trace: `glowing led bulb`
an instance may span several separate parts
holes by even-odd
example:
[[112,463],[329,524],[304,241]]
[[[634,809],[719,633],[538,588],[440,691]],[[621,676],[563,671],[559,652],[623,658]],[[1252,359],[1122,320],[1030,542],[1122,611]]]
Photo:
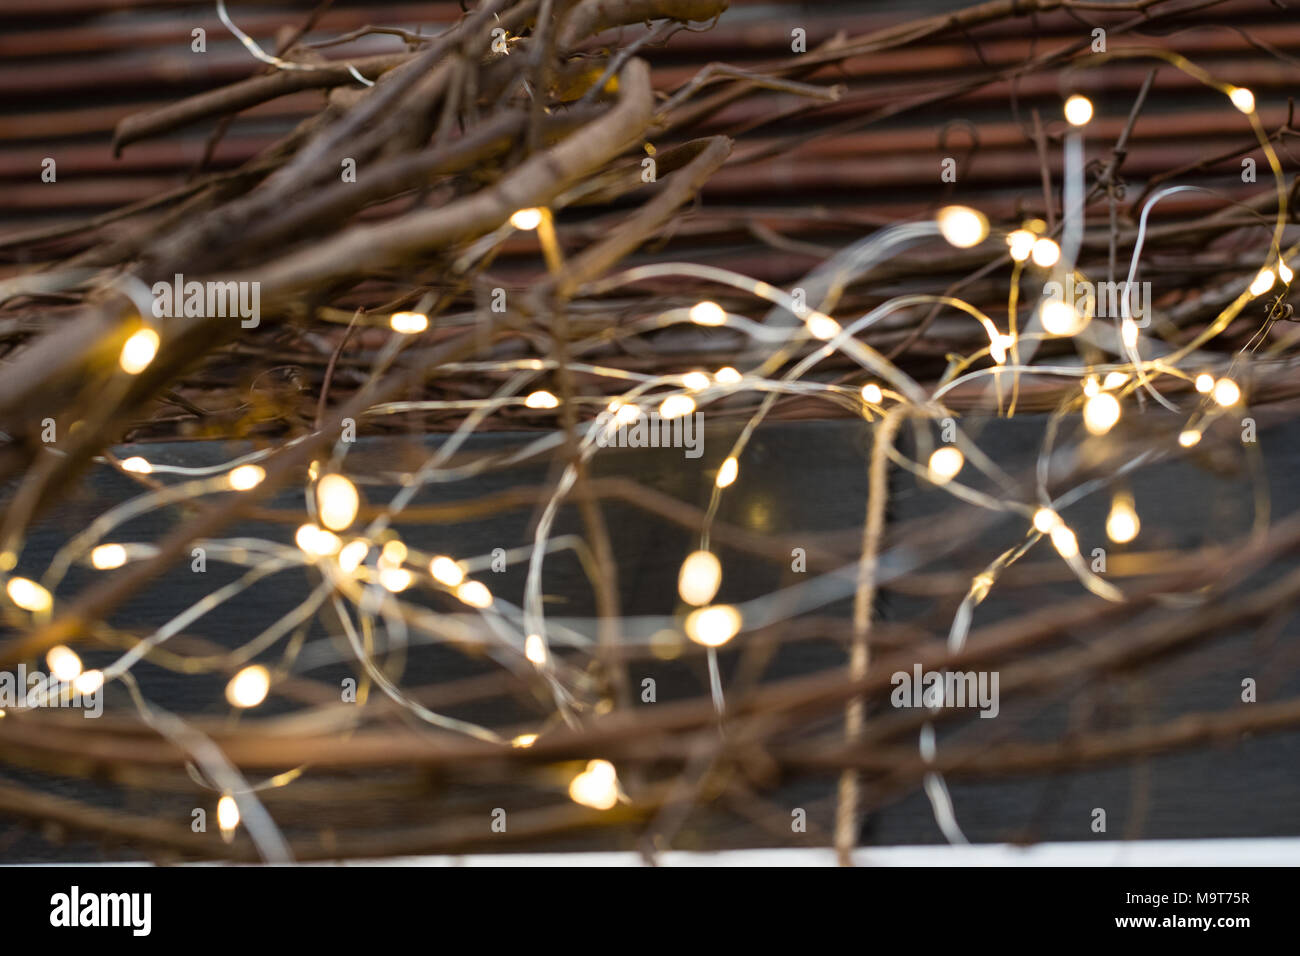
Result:
[[142,328],[131,335],[124,344],[119,357],[120,368],[129,374],[138,374],[150,365],[157,353],[161,339],[157,332],[149,328]]
[[1106,434],[1119,420],[1121,409],[1119,402],[1113,395],[1107,392],[1100,392],[1086,400],[1083,410],[1084,425],[1091,434],[1100,436]]
[[519,735],[512,739],[511,743],[512,747],[519,748],[526,748],[532,746],[540,735],[533,733]]
[[971,248],[984,240],[988,232],[988,219],[981,213],[969,207],[954,205],[940,209],[937,218],[938,227],[944,239],[957,248]]
[[1070,124],[1077,127],[1085,125],[1091,120],[1093,113],[1093,106],[1090,100],[1083,95],[1075,94],[1068,98],[1064,105],[1064,113],[1067,120]]
[[538,208],[527,208],[516,211],[510,218],[510,224],[518,230],[529,231],[536,229],[541,223],[543,216],[542,210]]
[[710,301],[702,301],[690,308],[689,317],[692,322],[704,326],[720,326],[726,323],[726,313],[717,303]]
[[728,457],[721,465],[715,480],[715,483],[718,488],[725,488],[734,483],[738,474],[738,460],[734,457]]
[[742,618],[738,610],[729,605],[716,605],[696,609],[689,614],[685,621],[684,628],[688,637],[697,643],[710,647],[718,647],[730,641],[740,630],[742,623]]
[[13,577],[7,582],[6,590],[9,597],[15,605],[22,609],[35,613],[39,613],[49,610],[52,605],[52,597],[49,591],[39,584],[24,577]]
[[1106,523],[1106,531],[1108,536],[1113,542],[1121,544],[1128,543],[1136,538],[1140,529],[1140,521],[1130,498],[1118,494],[1114,499]]
[[381,586],[392,593],[398,593],[409,587],[413,582],[413,574],[404,568],[386,567],[379,570],[379,581]]
[[1048,533],[1061,522],[1061,520],[1058,513],[1052,509],[1047,507],[1040,507],[1035,513],[1033,517],[1033,524],[1036,530],[1042,533]]
[[541,636],[537,634],[531,634],[526,637],[524,652],[527,659],[536,666],[543,666],[547,660],[547,648]]
[[1189,448],[1197,444],[1201,440],[1202,434],[1199,430],[1193,429],[1186,429],[1180,433],[1178,439],[1179,443],[1182,447]]
[[464,581],[465,575],[459,564],[449,557],[443,556],[437,556],[430,562],[430,574],[437,581],[447,587],[454,588],[458,586]]
[[1231,101],[1236,108],[1243,113],[1248,114],[1254,111],[1255,105],[1255,99],[1251,90],[1241,87],[1233,87],[1229,92],[1229,96]]
[[225,695],[230,705],[241,708],[250,708],[258,706],[266,699],[270,685],[270,673],[263,665],[250,665],[242,669],[233,676],[226,686]]
[[401,541],[396,538],[385,543],[381,551],[380,563],[395,567],[402,565],[406,560],[409,552],[407,546]]
[[1216,403],[1224,407],[1229,407],[1236,404],[1241,398],[1241,390],[1233,380],[1226,378],[1221,378],[1214,384],[1212,396]]
[[1024,229],[1019,229],[1008,234],[1006,239],[1010,249],[1010,255],[1016,262],[1022,262],[1029,258],[1037,238],[1034,233]]
[[73,687],[76,692],[83,695],[90,695],[98,691],[104,685],[104,676],[102,671],[97,669],[82,671],[73,681]]
[[1130,318],[1124,318],[1121,323],[1121,341],[1126,348],[1131,349],[1136,348],[1139,338],[1139,329],[1135,322]]
[[868,383],[861,388],[861,396],[865,402],[869,404],[878,405],[883,401],[883,393],[879,385],[872,383]]
[[1088,375],[1083,384],[1083,389],[1085,396],[1090,397],[1094,396],[1100,392],[1100,385],[1095,375]]
[[569,794],[572,800],[578,804],[600,810],[608,810],[618,803],[618,787],[617,776],[614,766],[606,760],[593,760],[588,762],[586,769],[572,780],[569,786]]
[[1294,275],[1293,271],[1289,268],[1285,262],[1279,260],[1277,270],[1279,277],[1286,283],[1290,283]]
[[730,385],[739,383],[743,377],[739,371],[732,367],[728,366],[719,369],[714,375],[714,380],[720,384]]
[[63,645],[57,645],[48,651],[46,657],[46,663],[52,676],[61,682],[72,682],[82,673],[82,663],[78,655],[69,648]]
[[558,407],[560,403],[558,398],[547,390],[539,390],[531,393],[526,397],[524,403],[526,407],[536,409],[550,409]]
[[1196,391],[1203,394],[1207,394],[1214,388],[1215,380],[1211,374],[1207,373],[1201,373],[1195,377],[1195,387]]
[[337,474],[327,474],[318,481],[316,490],[318,510],[321,522],[326,528],[336,531],[344,530],[352,524],[356,517],[359,509],[359,494],[352,482],[344,476]]
[[394,313],[390,318],[390,325],[393,330],[403,334],[415,334],[425,331],[428,326],[428,316],[422,313],[409,311]]
[[218,824],[224,838],[228,841],[232,838],[235,830],[240,822],[240,813],[236,802],[233,797],[227,794],[219,799],[217,807],[217,816]]
[[349,574],[357,569],[369,551],[369,544],[363,540],[355,540],[340,549],[338,559],[340,569]]
[[688,396],[682,395],[672,395],[665,399],[659,407],[659,415],[665,419],[672,419],[682,417],[695,411],[696,406],[694,400]]
[[928,477],[934,483],[940,485],[945,484],[957,475],[964,465],[964,457],[961,451],[953,446],[945,446],[935,450],[931,455],[928,462]]
[[1072,304],[1058,300],[1049,300],[1043,304],[1040,310],[1040,316],[1044,329],[1051,334],[1063,337],[1072,336],[1083,330],[1087,323],[1085,317],[1080,314]]
[[1269,291],[1272,287],[1276,278],[1274,273],[1271,269],[1265,268],[1260,270],[1256,277],[1252,282],[1249,288],[1251,295],[1255,296],[1259,296]]
[[717,557],[708,551],[700,550],[692,553],[685,559],[679,571],[678,588],[682,600],[691,605],[700,606],[708,604],[717,593],[721,579],[721,567]]
[[492,605],[493,599],[489,589],[481,583],[476,581],[465,581],[456,588],[456,595],[459,600],[470,606],[481,609],[486,609]]
[[615,422],[619,425],[626,425],[635,423],[640,416],[641,412],[639,406],[633,403],[618,404],[615,410]]
[[128,472],[143,474],[148,474],[152,473],[152,465],[145,458],[138,456],[132,456],[121,462],[122,469]]
[[1107,374],[1103,382],[1103,387],[1108,390],[1118,388],[1127,382],[1129,378],[1128,374],[1123,372],[1115,371]]
[[1078,555],[1079,551],[1076,535],[1064,523],[1060,523],[1051,529],[1050,536],[1052,544],[1060,555],[1067,560]]
[[[295,542],[301,550],[309,554],[322,557],[339,553],[343,546],[338,536],[313,524],[308,523],[299,527],[295,535]],[[361,544],[362,549],[361,556],[364,557],[366,546]]]
[[989,347],[990,355],[996,363],[1000,365],[1006,362],[1008,355],[1008,351],[1015,342],[1014,336],[998,333],[991,338]]
[[707,388],[711,383],[709,376],[703,372],[697,371],[693,371],[683,375],[682,378],[683,383],[686,387],[697,391]]
[[806,328],[813,337],[823,341],[830,340],[840,333],[841,329],[840,324],[830,317],[818,312],[813,312],[805,320]]
[[255,487],[265,479],[265,470],[260,466],[252,464],[247,464],[234,468],[226,477],[227,484],[230,488],[237,491],[249,490]]
[[105,570],[117,568],[123,566],[127,560],[127,551],[121,544],[104,544],[93,549],[90,556],[92,566],[99,570]]
[[1032,261],[1037,265],[1043,268],[1048,268],[1056,264],[1060,257],[1060,247],[1053,239],[1043,237],[1035,240],[1031,250]]

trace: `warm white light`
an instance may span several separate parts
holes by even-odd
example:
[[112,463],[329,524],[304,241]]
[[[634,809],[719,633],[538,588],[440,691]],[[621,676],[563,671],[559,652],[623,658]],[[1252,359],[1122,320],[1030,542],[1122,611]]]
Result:
[[[326,556],[339,553],[343,546],[340,538],[334,534],[313,524],[308,523],[299,527],[295,535],[295,541],[299,548],[309,554],[317,556]],[[362,558],[367,550],[365,543],[360,543]]]
[[72,682],[82,673],[82,663],[78,655],[69,648],[63,645],[57,645],[47,652],[46,661],[50,674],[60,682]]
[[686,603],[696,606],[707,605],[717,593],[721,580],[721,566],[716,556],[704,549],[692,553],[685,559],[679,571],[678,586],[679,594]]
[[1129,378],[1129,374],[1122,372],[1114,371],[1107,374],[1103,382],[1103,387],[1109,390],[1118,388],[1127,382]]
[[619,404],[615,410],[614,421],[619,425],[626,425],[635,423],[642,413],[639,406],[633,403]]
[[1139,329],[1135,322],[1130,318],[1124,318],[1121,323],[1121,341],[1126,348],[1131,349],[1136,348],[1139,338]]
[[397,312],[390,317],[390,325],[393,330],[403,334],[415,334],[425,331],[428,326],[428,316],[421,312]]
[[928,476],[931,481],[940,485],[947,483],[959,473],[964,464],[964,457],[961,451],[953,446],[945,446],[935,450],[930,457],[928,464]]
[[1240,111],[1247,114],[1253,112],[1255,105],[1255,99],[1251,90],[1241,87],[1233,87],[1229,93],[1230,99],[1234,106]]
[[150,328],[142,328],[130,336],[124,344],[119,357],[120,367],[129,374],[138,374],[150,365],[157,353],[160,343],[160,338],[157,332]]
[[1036,240],[1031,249],[1032,262],[1043,268],[1048,268],[1056,264],[1060,257],[1060,246],[1053,240],[1045,236]]
[[665,419],[672,419],[684,416],[693,412],[696,407],[694,400],[687,395],[672,395],[665,399],[659,407],[659,415]]
[[409,587],[413,582],[413,574],[404,568],[386,567],[379,570],[379,581],[382,587],[393,593],[398,593]]
[[398,567],[405,562],[409,552],[407,547],[401,540],[393,539],[385,543],[381,549],[380,564],[386,564],[393,567]]
[[1197,375],[1194,383],[1196,391],[1203,394],[1207,394],[1214,388],[1215,380],[1211,374],[1207,373],[1202,373]]
[[1085,396],[1090,397],[1095,396],[1102,389],[1095,375],[1088,375],[1083,384],[1083,389]]
[[1272,287],[1276,278],[1274,273],[1271,269],[1265,268],[1260,270],[1256,277],[1251,284],[1249,288],[1250,293],[1254,296],[1259,296],[1269,291]]
[[92,566],[97,569],[102,570],[114,569],[122,566],[127,562],[127,551],[121,544],[105,544],[95,547],[92,551],[90,556]]
[[316,488],[318,512],[322,523],[326,528],[336,531],[344,530],[352,524],[356,517],[359,509],[359,495],[356,488],[350,480],[340,474],[327,474],[320,479]]
[[869,404],[878,405],[883,401],[883,392],[879,385],[872,383],[868,383],[861,388],[861,396],[865,402]]
[[1289,268],[1285,262],[1279,260],[1277,269],[1279,277],[1286,283],[1290,283],[1294,275],[1293,271]]
[[133,456],[121,462],[121,466],[124,471],[142,474],[151,474],[153,465],[144,458],[139,456]]
[[830,340],[840,333],[841,329],[840,324],[830,317],[818,312],[813,312],[806,318],[805,324],[809,332],[813,337],[823,341]]
[[1074,336],[1086,326],[1087,321],[1072,304],[1058,300],[1049,300],[1043,304],[1040,310],[1040,316],[1044,329],[1051,334],[1064,337]]
[[224,795],[218,800],[217,811],[217,819],[219,827],[223,835],[230,836],[240,823],[240,813],[236,802],[231,795]]
[[531,634],[526,637],[524,651],[527,659],[536,666],[541,666],[545,664],[547,659],[547,647],[539,634]]
[[1037,239],[1034,233],[1020,228],[1008,234],[1006,238],[1010,249],[1010,255],[1016,262],[1023,262],[1029,257]]
[[1036,530],[1042,533],[1048,533],[1061,522],[1059,514],[1051,508],[1041,507],[1035,513],[1033,517],[1033,524]]
[[511,743],[512,747],[519,748],[526,748],[532,746],[537,740],[539,735],[534,733],[528,733],[519,735],[512,739]]
[[716,478],[715,483],[718,488],[725,488],[734,483],[738,474],[738,460],[734,457],[727,457],[720,467]]
[[234,468],[227,476],[227,482],[230,488],[237,491],[249,490],[255,487],[265,479],[265,470],[260,466],[252,464],[247,464]]
[[266,699],[270,685],[270,675],[268,670],[260,665],[251,665],[242,669],[231,678],[227,685],[225,692],[226,699],[233,706],[241,708],[250,708],[258,706]]
[[493,602],[493,598],[488,588],[480,582],[474,581],[465,581],[456,588],[456,595],[459,600],[470,606],[481,609],[485,609],[491,606]]
[[728,366],[719,369],[714,376],[716,382],[727,385],[736,384],[742,381],[743,377],[739,371],[733,367]]
[[1073,126],[1083,126],[1091,120],[1093,113],[1093,106],[1090,100],[1083,95],[1075,94],[1068,98],[1064,105],[1064,113],[1067,120]]
[[991,338],[989,347],[990,355],[996,363],[1000,365],[1006,362],[1008,355],[1008,351],[1014,343],[1016,339],[1012,335],[998,333]]
[[52,605],[52,597],[49,591],[39,584],[24,577],[13,577],[7,582],[6,589],[8,595],[15,605],[22,609],[35,613],[43,612],[49,610]]
[[1106,434],[1116,423],[1120,419],[1121,408],[1117,399],[1111,394],[1107,392],[1100,392],[1085,401],[1083,411],[1084,425],[1091,434],[1100,436]]
[[1232,379],[1222,378],[1215,383],[1212,394],[1213,399],[1221,406],[1228,407],[1237,404],[1241,397],[1241,392],[1239,387]]
[[97,669],[85,670],[73,680],[73,687],[76,692],[84,696],[94,694],[103,686],[104,680],[103,672]]
[[569,794],[572,800],[578,804],[600,810],[608,810],[618,803],[618,789],[617,776],[614,766],[606,760],[593,760],[588,762],[586,770],[574,777],[569,786]]
[[1178,440],[1182,447],[1189,448],[1197,444],[1201,440],[1202,434],[1199,430],[1193,429],[1186,429],[1180,433]]
[[693,371],[682,375],[682,381],[684,386],[693,390],[698,391],[707,388],[712,383],[709,377],[706,373],[698,371]]
[[341,570],[349,574],[357,569],[369,551],[370,545],[365,540],[354,540],[345,546],[339,551],[338,562]]
[[526,407],[536,409],[550,409],[558,407],[560,403],[559,399],[553,394],[545,390],[539,390],[531,393],[526,397],[524,403]]
[[726,313],[717,303],[710,301],[701,301],[692,307],[689,312],[689,317],[692,322],[705,326],[720,326],[726,323]]
[[510,218],[510,225],[519,230],[528,231],[536,229],[541,223],[543,216],[542,210],[538,208],[527,208],[516,211]]
[[958,248],[971,248],[984,240],[988,232],[988,220],[982,213],[968,207],[955,205],[946,207],[940,210],[937,217],[938,227],[943,237],[952,245]]
[[465,575],[463,570],[457,562],[447,556],[437,556],[430,562],[430,574],[437,581],[447,587],[454,588],[458,586],[464,581]]
[[718,647],[730,641],[740,630],[742,623],[741,614],[731,605],[715,605],[697,609],[689,614],[683,627],[691,640],[708,647]]
[[1059,554],[1064,558],[1069,559],[1078,555],[1079,551],[1076,536],[1064,523],[1055,526],[1050,532],[1051,542]]
[[1108,536],[1113,542],[1121,544],[1128,543],[1136,538],[1140,529],[1140,521],[1131,500],[1124,496],[1115,496],[1106,524],[1106,531]]

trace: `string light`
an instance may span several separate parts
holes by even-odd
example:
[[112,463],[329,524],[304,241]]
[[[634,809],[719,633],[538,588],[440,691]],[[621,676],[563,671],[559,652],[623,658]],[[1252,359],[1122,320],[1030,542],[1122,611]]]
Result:
[[541,224],[543,216],[542,210],[538,208],[526,208],[517,211],[510,216],[510,223],[516,230],[527,231],[535,230]]
[[738,474],[738,460],[734,457],[728,457],[721,465],[715,480],[715,483],[718,488],[725,488],[734,483]]
[[861,388],[861,396],[866,403],[874,405],[879,405],[883,400],[883,392],[877,384],[873,383],[868,383]]
[[1064,113],[1067,120],[1072,126],[1079,127],[1086,125],[1091,119],[1093,115],[1093,105],[1087,97],[1079,94],[1069,96],[1064,105]]
[[737,384],[742,381],[743,377],[739,371],[732,367],[728,366],[720,368],[715,374],[713,379],[720,384],[727,385]]
[[121,467],[124,471],[141,474],[151,474],[153,469],[151,463],[144,458],[139,456],[132,456],[121,462]]
[[1232,87],[1229,92],[1230,99],[1234,106],[1242,113],[1249,114],[1253,112],[1255,108],[1255,98],[1251,90],[1243,87]]
[[399,593],[407,589],[413,582],[414,578],[410,571],[402,568],[385,567],[379,570],[379,581],[382,587],[392,593]]
[[1215,380],[1211,374],[1206,373],[1202,373],[1197,375],[1194,383],[1196,391],[1203,394],[1208,394],[1214,388]]
[[1029,258],[1037,239],[1034,233],[1024,229],[1019,229],[1007,234],[1007,240],[1011,257],[1017,262],[1023,262]]
[[415,334],[425,331],[428,326],[428,316],[418,312],[397,312],[390,317],[390,325],[393,330],[403,334]]
[[684,626],[687,636],[697,643],[710,647],[718,647],[728,642],[739,632],[742,625],[742,617],[737,609],[729,605],[715,605],[696,609],[687,616]]
[[[341,539],[336,535],[311,523],[306,523],[299,527],[295,535],[295,542],[302,551],[315,556],[322,557],[333,555],[339,553],[343,547]],[[361,554],[362,558],[367,548],[363,543],[353,542],[362,546]]]
[[945,446],[935,450],[931,455],[928,462],[928,476],[930,481],[938,485],[946,484],[960,472],[964,464],[964,456],[960,450],[953,446]]
[[1117,399],[1111,394],[1107,392],[1100,392],[1086,400],[1083,411],[1083,415],[1085,427],[1092,435],[1099,436],[1106,434],[1120,420],[1121,408]]
[[609,810],[618,803],[618,784],[616,771],[612,764],[604,760],[593,760],[588,762],[585,770],[573,778],[569,786],[569,794],[572,800],[578,804],[600,810]]
[[371,548],[368,542],[359,539],[351,542],[341,548],[338,555],[338,563],[341,570],[349,574],[355,571],[360,565]]
[[1058,300],[1049,300],[1040,308],[1040,316],[1044,329],[1054,335],[1065,337],[1076,335],[1087,325],[1087,320],[1072,304]]
[[560,403],[559,399],[553,394],[545,390],[540,390],[530,393],[525,400],[525,406],[532,409],[552,409],[558,407]]
[[351,481],[342,475],[334,473],[323,476],[317,483],[317,507],[321,522],[326,528],[335,531],[345,530],[353,523],[359,510],[359,494]]
[[128,556],[125,548],[119,544],[105,544],[95,547],[91,552],[91,565],[98,570],[105,570],[114,569],[122,566],[126,563]]
[[122,370],[131,375],[139,374],[151,364],[159,349],[160,337],[156,331],[146,327],[138,330],[127,339],[122,348],[119,358],[119,364]]
[[51,675],[59,681],[65,683],[73,682],[81,675],[83,667],[80,657],[68,647],[63,645],[57,645],[49,649],[46,655],[46,663]]
[[270,685],[270,673],[263,665],[249,665],[237,672],[227,684],[225,694],[227,700],[232,706],[243,709],[253,708],[261,704],[268,696]]
[[430,574],[439,583],[449,588],[454,588],[458,586],[464,581],[465,573],[459,564],[449,557],[443,556],[435,556],[430,563]]
[[1250,294],[1257,297],[1269,291],[1275,283],[1276,277],[1272,269],[1265,268],[1260,270],[1256,277],[1252,282],[1249,288]]
[[1036,530],[1043,534],[1050,533],[1052,529],[1061,523],[1061,520],[1058,513],[1051,508],[1041,507],[1035,513],[1033,517],[1033,524]]
[[52,606],[52,597],[48,590],[39,584],[24,577],[11,577],[6,584],[6,591],[11,601],[18,607],[33,613],[41,613],[49,610]]
[[237,803],[231,795],[227,794],[220,797],[217,807],[217,818],[219,827],[224,839],[228,842],[232,839],[241,819]]
[[679,571],[678,584],[679,595],[686,603],[697,606],[707,605],[717,593],[721,580],[721,566],[716,556],[707,551],[701,550],[692,553],[685,559]]
[[104,684],[104,673],[97,668],[83,671],[75,677],[72,683],[75,691],[79,694],[86,696],[96,693]]
[[548,657],[546,645],[539,634],[529,634],[525,641],[525,656],[530,662],[539,667],[546,664]]
[[493,603],[493,598],[488,588],[480,582],[470,580],[462,582],[456,589],[456,596],[463,603],[479,609],[489,608]]
[[693,390],[697,391],[705,389],[709,387],[711,383],[709,376],[703,372],[693,371],[683,375],[682,379],[684,386]]
[[262,467],[254,464],[246,464],[235,468],[227,476],[227,482],[230,488],[237,491],[251,490],[263,481],[266,473]]
[[840,333],[842,329],[839,323],[830,317],[818,312],[813,312],[806,318],[805,323],[809,332],[813,337],[823,341],[828,341]]
[[1118,544],[1127,544],[1136,538],[1140,529],[1140,521],[1134,507],[1132,499],[1124,495],[1115,495],[1106,523],[1106,532],[1110,540]]
[[1044,268],[1049,268],[1055,265],[1060,257],[1060,246],[1053,240],[1046,237],[1036,239],[1031,249],[1031,258],[1035,265]]
[[1224,407],[1229,407],[1238,403],[1241,398],[1241,392],[1239,386],[1229,378],[1221,378],[1214,384],[1212,396],[1216,403]]
[[696,324],[703,326],[720,326],[726,324],[726,313],[718,304],[712,301],[701,301],[693,306],[689,311],[689,319]]
[[672,395],[665,399],[659,407],[659,416],[664,419],[675,419],[693,413],[696,408],[696,403],[690,396],[682,395]]
[[1181,432],[1178,439],[1179,443],[1182,447],[1189,448],[1194,446],[1201,440],[1202,434],[1198,429],[1186,429]]
[[1055,549],[1062,558],[1068,560],[1077,556],[1079,552],[1077,539],[1073,531],[1063,523],[1059,523],[1050,530],[1050,539]]
[[987,236],[989,227],[988,220],[982,213],[969,207],[954,205],[939,210],[937,221],[940,232],[944,239],[957,248],[971,248],[982,242]]

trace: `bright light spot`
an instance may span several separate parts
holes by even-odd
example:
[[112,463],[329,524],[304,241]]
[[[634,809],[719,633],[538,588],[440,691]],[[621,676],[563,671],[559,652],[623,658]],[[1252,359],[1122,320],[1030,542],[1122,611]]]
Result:
[[659,408],[659,415],[665,419],[672,419],[684,416],[693,412],[696,407],[694,400],[688,396],[682,395],[674,395],[664,399]]
[[715,480],[715,483],[718,488],[725,488],[734,483],[738,474],[738,460],[734,457],[728,457],[721,465]]
[[236,802],[231,795],[224,795],[218,800],[217,811],[217,818],[219,827],[223,834],[231,834],[236,829],[240,822],[240,813]]
[[743,377],[741,373],[733,367],[728,366],[719,369],[714,376],[715,381],[720,384],[729,385],[736,384],[742,381]]
[[957,475],[964,465],[964,457],[961,451],[953,446],[945,446],[935,450],[930,457],[928,464],[928,476],[931,481],[939,485],[945,484]]
[[[302,551],[317,556],[328,556],[339,552],[342,547],[342,541],[333,533],[320,528],[314,524],[308,523],[299,527],[295,536],[295,542]],[[363,542],[361,556],[365,555],[365,546]]]
[[1006,362],[1008,355],[1008,351],[1015,342],[1014,336],[1007,334],[1003,334],[999,333],[991,338],[989,352],[995,363],[1000,365]]
[[252,464],[247,464],[234,468],[227,476],[227,482],[230,488],[237,491],[249,490],[255,487],[265,479],[265,470],[260,466]]
[[1111,394],[1107,392],[1100,392],[1085,401],[1083,412],[1084,424],[1090,433],[1098,436],[1106,434],[1116,423],[1120,419],[1121,408],[1117,399]]
[[1078,555],[1079,551],[1076,536],[1064,523],[1055,526],[1050,533],[1052,544],[1060,555],[1067,560]]
[[1229,93],[1230,100],[1237,109],[1242,112],[1248,114],[1254,111],[1255,105],[1255,99],[1251,90],[1241,87],[1233,87]]
[[1023,262],[1029,257],[1037,239],[1033,232],[1023,229],[1019,229],[1008,234],[1006,238],[1010,249],[1010,255],[1016,262]]
[[615,806],[618,800],[618,789],[617,776],[614,766],[606,760],[593,760],[588,762],[586,770],[574,777],[569,786],[569,794],[572,800],[578,804],[600,810],[607,810]]
[[526,397],[524,403],[526,407],[536,409],[550,409],[558,407],[560,403],[559,399],[547,390],[539,390],[531,393]]
[[1241,398],[1241,390],[1235,382],[1227,378],[1221,378],[1215,383],[1212,394],[1213,399],[1220,405],[1224,407],[1229,407],[1236,404]]
[[1103,382],[1103,387],[1108,390],[1117,388],[1126,383],[1129,379],[1129,375],[1123,372],[1115,371],[1107,374]]
[[1128,543],[1136,538],[1140,529],[1140,522],[1132,501],[1126,496],[1117,495],[1114,500],[1106,524],[1106,531],[1109,538],[1114,542],[1120,544]]
[[883,401],[883,392],[879,385],[872,383],[868,383],[861,388],[861,396],[865,402],[869,404],[878,405]]
[[625,425],[635,423],[640,416],[641,411],[638,405],[631,403],[619,405],[615,412],[615,422],[619,425]]
[[1037,265],[1044,268],[1048,268],[1056,264],[1060,257],[1060,246],[1053,240],[1046,237],[1036,239],[1031,250],[1032,261]]
[[124,344],[119,359],[120,367],[129,374],[138,374],[150,365],[157,353],[161,339],[157,332],[149,328],[142,328],[130,336]]
[[96,669],[92,669],[83,672],[74,679],[73,686],[76,692],[83,695],[93,694],[103,686],[104,680],[103,671]]
[[270,685],[270,673],[263,665],[251,665],[242,669],[231,678],[225,690],[226,699],[233,706],[241,708],[250,708],[258,706],[266,699]]
[[370,547],[369,543],[364,540],[354,540],[342,548],[339,553],[338,562],[341,570],[350,574],[358,568],[368,552]]
[[1251,284],[1249,288],[1250,293],[1254,296],[1258,296],[1263,294],[1271,289],[1275,281],[1275,273],[1270,269],[1264,267],[1258,274]]
[[519,735],[512,739],[511,743],[514,748],[526,748],[532,746],[540,735],[533,733]]
[[1048,533],[1061,522],[1061,520],[1058,513],[1052,509],[1047,507],[1041,507],[1035,513],[1033,517],[1033,524],[1036,530],[1042,533]]
[[403,568],[387,567],[381,569],[379,573],[379,581],[382,587],[392,593],[398,593],[408,588],[413,583],[413,576],[411,572]]
[[1072,336],[1081,331],[1087,324],[1086,318],[1080,314],[1072,304],[1058,300],[1049,300],[1043,304],[1040,310],[1040,316],[1044,329],[1051,334],[1064,337]]
[[415,334],[425,331],[428,326],[428,316],[418,312],[397,312],[390,317],[390,325],[393,330],[405,334]]
[[841,329],[840,324],[830,317],[818,312],[814,312],[808,316],[805,322],[806,328],[813,337],[823,341],[830,340],[840,333]]
[[1100,390],[1100,386],[1095,375],[1088,375],[1083,384],[1083,390],[1086,397],[1091,397],[1097,394]]
[[1215,380],[1211,374],[1207,373],[1200,373],[1195,380],[1195,387],[1196,391],[1203,394],[1207,394],[1214,388]]
[[693,371],[683,375],[682,378],[683,383],[686,387],[696,391],[707,388],[712,383],[709,377],[706,373],[698,371]]
[[92,566],[97,569],[102,570],[114,569],[123,566],[127,560],[127,551],[121,544],[104,544],[93,549],[90,556]]
[[697,609],[686,618],[684,626],[686,633],[691,640],[708,647],[716,647],[725,644],[739,632],[742,622],[741,614],[731,605],[716,605]]
[[527,659],[536,666],[543,666],[547,660],[547,648],[541,636],[537,634],[531,634],[526,637],[524,652]]
[[1197,444],[1201,440],[1202,434],[1199,430],[1193,429],[1186,429],[1180,433],[1178,440],[1182,447],[1189,448]]
[[52,605],[52,596],[43,586],[29,579],[21,577],[13,577],[7,582],[6,589],[10,599],[20,608],[35,613],[43,612],[49,610]]
[[138,456],[133,456],[121,462],[121,466],[124,471],[142,474],[148,474],[152,473],[152,465],[145,458]]
[[1121,341],[1126,348],[1131,349],[1136,348],[1139,338],[1139,329],[1135,322],[1130,318],[1124,318],[1121,323]]
[[955,205],[946,207],[940,210],[937,217],[938,227],[944,239],[957,248],[970,248],[982,242],[988,234],[988,220],[982,213],[968,207]]
[[437,581],[447,587],[454,588],[458,586],[464,581],[465,575],[463,570],[458,563],[449,557],[443,556],[437,556],[430,562],[430,574]]
[[69,648],[63,645],[58,645],[47,651],[46,662],[52,676],[61,682],[72,682],[82,673],[82,663],[78,655]]
[[685,559],[679,571],[678,586],[679,594],[686,603],[696,606],[702,606],[708,604],[716,594],[720,585],[722,573],[720,563],[715,555],[705,550],[700,550],[692,553]]
[[1093,113],[1093,106],[1090,100],[1082,95],[1076,94],[1068,98],[1064,105],[1064,113],[1067,120],[1070,124],[1077,127],[1085,125],[1091,120]]
[[493,602],[493,598],[488,588],[480,582],[474,581],[465,581],[456,588],[456,595],[459,600],[470,606],[481,609],[485,609],[491,606]]
[[689,317],[692,322],[704,326],[720,326],[726,323],[726,313],[717,303],[710,301],[702,301],[690,308]]
[[1279,277],[1286,283],[1290,283],[1294,275],[1293,271],[1289,268],[1285,262],[1279,260],[1277,269]]
[[542,210],[538,208],[527,208],[516,211],[510,218],[510,225],[519,230],[528,231],[536,229],[541,223],[543,216]]
[[356,517],[359,509],[359,495],[357,489],[350,480],[340,474],[327,474],[320,479],[316,488],[318,509],[322,524],[334,531],[344,530],[352,524]]
[[402,565],[406,560],[409,552],[406,545],[400,540],[394,539],[385,543],[381,551],[380,562],[395,567]]

